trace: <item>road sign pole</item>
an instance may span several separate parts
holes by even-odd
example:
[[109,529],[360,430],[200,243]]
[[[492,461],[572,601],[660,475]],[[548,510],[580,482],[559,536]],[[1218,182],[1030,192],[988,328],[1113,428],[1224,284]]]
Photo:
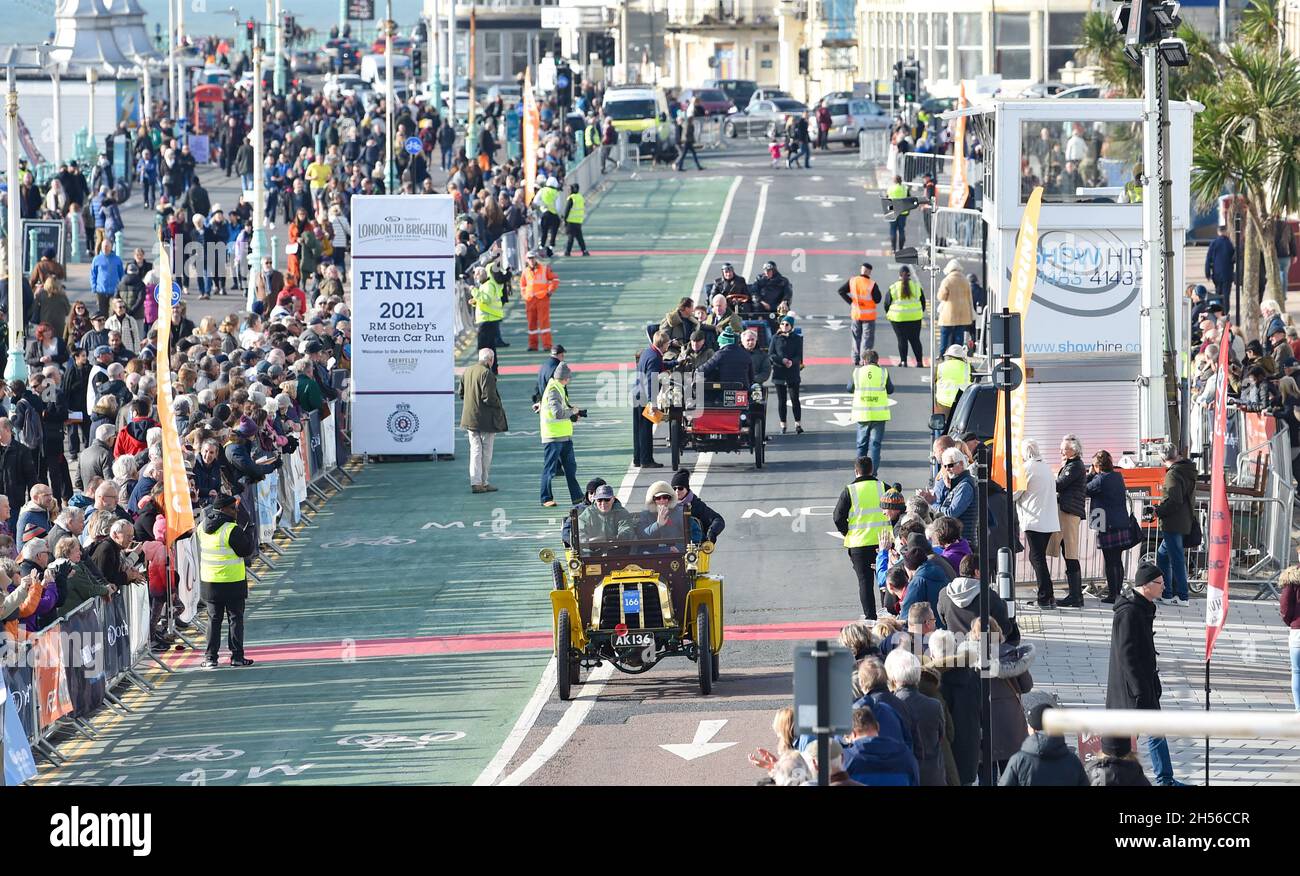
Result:
[[830,654],[827,641],[819,639],[815,644],[813,655],[816,662],[817,708],[817,736],[818,786],[824,787],[829,785],[829,776],[830,668],[829,664]]

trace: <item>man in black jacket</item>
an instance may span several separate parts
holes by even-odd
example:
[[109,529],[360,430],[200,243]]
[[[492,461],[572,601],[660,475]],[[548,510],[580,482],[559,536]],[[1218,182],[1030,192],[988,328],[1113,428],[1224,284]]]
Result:
[[277,470],[279,463],[278,455],[274,454],[253,458],[252,440],[258,429],[251,419],[243,418],[223,450],[227,462],[236,474],[243,486],[251,486]]
[[704,379],[728,383],[741,383],[746,389],[754,383],[754,371],[752,358],[749,352],[738,343],[739,337],[728,328],[719,335],[720,350],[698,368]]
[[1082,764],[1066,744],[1063,736],[1050,736],[1043,732],[1042,714],[1052,705],[1048,703],[1039,703],[1029,710],[1027,721],[1029,733],[1020,750],[1011,757],[999,781],[999,786],[1043,786],[1086,787],[1090,785]]
[[32,452],[16,439],[11,421],[6,417],[0,419],[0,492],[9,498],[11,518],[7,521],[12,531],[19,510],[22,506],[32,485],[37,482],[37,472]]
[[[1105,706],[1109,709],[1145,709],[1158,710],[1162,690],[1159,674],[1153,628],[1157,599],[1163,590],[1164,580],[1159,567],[1144,562],[1137,568],[1132,588],[1124,590],[1116,601],[1113,614],[1111,643]],[[1162,737],[1147,737],[1146,744],[1158,785],[1181,785],[1174,777],[1167,741]]]
[[223,618],[229,616],[228,644],[231,654],[230,665],[236,667],[252,665],[253,661],[244,657],[244,610],[247,597],[247,584],[245,560],[253,555],[256,547],[254,535],[248,520],[237,521],[239,499],[222,494],[204,511],[198,534],[200,553],[200,581],[202,598],[208,604],[209,618],[207,647],[202,667],[206,669],[216,668],[218,661]]
[[766,261],[762,268],[762,275],[754,282],[754,290],[757,297],[757,307],[762,314],[776,314],[781,303],[792,305],[793,290],[790,280],[779,272],[774,261]]
[[691,472],[683,467],[673,474],[671,485],[675,492],[678,505],[684,509],[684,513],[690,514],[699,523],[704,534],[704,540],[715,543],[726,524],[724,518],[701,500],[691,489],[689,482]]

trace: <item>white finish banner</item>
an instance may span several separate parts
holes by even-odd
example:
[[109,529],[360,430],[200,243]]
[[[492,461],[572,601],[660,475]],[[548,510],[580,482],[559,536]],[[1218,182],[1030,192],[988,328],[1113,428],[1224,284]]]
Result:
[[454,320],[455,302],[453,200],[447,195],[392,195],[388,196],[355,196],[352,201],[351,277],[353,300],[353,348],[352,363],[354,402],[352,445],[355,452],[391,455],[421,455],[454,452]]

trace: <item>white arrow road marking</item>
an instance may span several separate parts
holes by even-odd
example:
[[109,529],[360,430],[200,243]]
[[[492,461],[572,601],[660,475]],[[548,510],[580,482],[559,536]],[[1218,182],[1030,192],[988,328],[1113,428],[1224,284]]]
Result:
[[823,181],[823,177],[816,175],[812,175],[814,176],[809,177],[810,181],[817,182]]
[[827,420],[827,422],[839,427],[850,426],[856,426],[856,422],[850,412],[834,412],[834,419]]
[[833,331],[841,330],[846,327],[844,319],[834,318],[828,318],[826,322],[826,329]]
[[823,282],[835,282],[841,279],[840,275],[832,274],[823,274],[822,277]]
[[661,744],[660,747],[688,761],[724,750],[737,744],[736,742],[715,743],[710,741],[723,727],[727,723],[727,719],[701,720],[691,743],[687,744]]

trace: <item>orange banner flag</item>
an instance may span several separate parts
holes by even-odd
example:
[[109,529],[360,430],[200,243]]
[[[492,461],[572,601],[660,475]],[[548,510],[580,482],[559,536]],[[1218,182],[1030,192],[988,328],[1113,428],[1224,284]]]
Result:
[[[1028,337],[1027,313],[1036,281],[1039,215],[1043,191],[1042,187],[1036,187],[1025,207],[1017,239],[1010,284],[1005,305],[1011,312],[1020,314],[1022,341]],[[1027,406],[1027,385],[1024,379],[1012,393],[1011,402],[1011,423],[1005,423],[1004,405],[998,403],[991,478],[1006,490],[1006,463],[1004,451],[1006,431],[1010,427],[1014,487],[1008,491],[1013,492],[1025,489],[1026,475],[1020,449],[1024,436],[1025,413]],[[1022,355],[1014,360],[1024,374],[1025,362],[1022,345]]]
[[522,141],[522,150],[527,204],[532,204],[536,188],[537,157],[540,123],[538,110],[532,84],[530,70],[526,69],[523,88]]
[[158,415],[163,434],[163,465],[164,503],[166,523],[166,543],[170,548],[175,540],[194,529],[194,516],[188,479],[173,407],[173,390],[170,366],[170,338],[173,314],[172,293],[174,280],[168,252],[165,246],[160,253],[158,290],[159,314],[157,322],[158,330],[157,379]]

